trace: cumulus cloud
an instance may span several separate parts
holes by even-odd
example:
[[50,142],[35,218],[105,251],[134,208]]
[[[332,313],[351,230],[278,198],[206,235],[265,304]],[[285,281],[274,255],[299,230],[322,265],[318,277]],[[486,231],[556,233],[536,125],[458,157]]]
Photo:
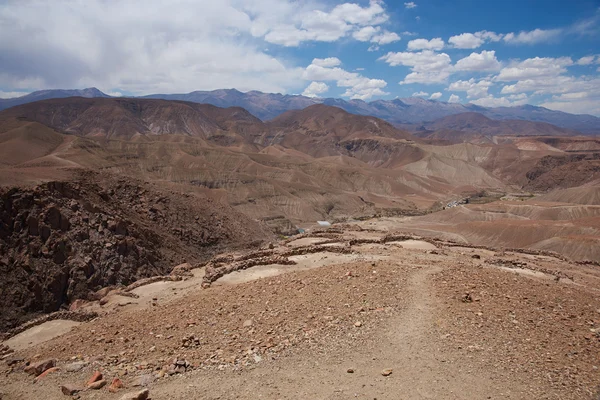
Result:
[[438,51],[444,48],[444,41],[440,38],[434,38],[430,40],[419,38],[421,39],[416,39],[409,41],[407,49],[411,51],[422,50],[433,50]]
[[355,39],[364,42],[370,42],[375,43],[379,45],[383,45],[391,43],[397,41],[401,40],[401,37],[395,33],[385,30],[382,31],[380,27],[366,26],[354,32],[352,35]]
[[467,81],[460,80],[455,82],[452,82],[446,90],[458,92],[466,92],[469,99],[475,99],[484,97],[488,95],[488,89],[494,84],[490,81],[485,79],[478,81],[474,81],[476,80],[472,78]]
[[404,5],[406,9],[412,9],[417,7],[417,3],[416,5],[415,3],[411,1],[412,2],[405,2]]
[[416,92],[412,94],[412,97],[425,97],[429,95],[428,93],[423,91],[418,91],[420,92]]
[[323,66],[323,59],[315,59],[305,70],[303,74],[304,79],[317,82],[330,81],[335,81],[337,86],[347,89],[341,96],[356,99],[367,100],[374,96],[381,96],[390,94],[382,90],[388,85],[386,81],[379,79],[372,79],[355,72],[349,72],[335,65],[339,65],[332,63],[324,63],[332,66]]
[[328,58],[323,59],[317,58],[313,59],[312,63],[310,64],[314,65],[327,68],[331,67],[335,67],[341,65],[341,60],[335,57],[330,57]]
[[460,97],[456,95],[452,94],[449,98],[448,103],[459,103],[460,101]]
[[450,37],[448,41],[454,48],[463,49],[474,49],[479,47],[487,41],[496,42],[502,39],[502,35],[496,34],[495,32],[481,31],[474,33],[462,33],[462,34]]
[[502,69],[496,79],[500,81],[511,81],[546,78],[555,77],[565,72],[566,72],[566,67],[574,64],[570,57],[551,58],[546,57],[546,58],[535,57],[521,61],[514,62]]
[[452,72],[451,60],[448,54],[444,53],[437,53],[430,50],[425,50],[421,52],[390,52],[379,59],[386,62],[391,66],[399,66],[399,65],[411,67],[411,71],[400,84],[417,83],[422,83],[426,84],[437,83],[441,83],[445,82]]
[[303,96],[312,97],[317,97],[321,94],[326,92],[329,90],[329,86],[326,84],[322,82],[318,82],[312,81],[309,85],[304,91],[302,94]]
[[268,42],[289,47],[298,46],[301,42],[311,41],[334,42],[354,31],[357,27],[369,25],[378,25],[388,20],[389,17],[379,1],[371,1],[368,7],[362,7],[358,4],[346,3],[335,6],[331,11],[313,10],[305,12],[300,11],[288,21],[281,21],[281,23],[270,28],[263,38]]
[[428,97],[432,100],[437,100],[441,98],[442,97],[442,93],[440,92],[436,92],[430,95],[432,96]]
[[31,2],[9,1],[0,6],[0,66],[0,86],[8,91],[21,89],[64,88],[97,86],[105,90],[141,94],[235,87],[241,90],[260,90],[272,92],[285,92],[303,87],[302,70],[283,58],[273,56],[264,51],[264,42],[253,40],[253,36],[267,33],[263,25],[277,25],[278,21],[269,19],[274,11],[281,20],[291,19],[296,12],[308,12],[292,1],[265,0],[260,2],[224,0],[220,2],[180,0],[177,7],[157,0],[135,0],[125,1],[87,0],[83,2],[56,0],[51,2]]
[[576,64],[579,65],[589,65],[593,63],[595,58],[595,56],[591,55],[593,56],[584,56],[577,60]]
[[35,2],[10,0],[0,6],[0,66],[0,86],[6,91],[62,87],[66,88],[96,86],[108,91],[135,94],[186,92],[196,89],[208,90],[226,87],[284,93],[304,87],[303,70],[282,55],[272,55],[265,47],[265,42],[283,46],[296,46],[308,41],[332,42],[351,35],[367,26],[375,27],[370,40],[379,46],[401,39],[397,34],[379,28],[389,17],[382,2],[373,0],[364,6],[349,2],[333,6],[323,0],[300,2],[289,0],[179,0],[175,5],[156,0],[135,0],[121,1],[103,0]]
[[495,51],[488,51],[484,50],[480,53],[473,52],[469,56],[462,59],[457,62],[455,66],[456,70],[465,71],[498,71],[501,67],[501,63],[497,59],[495,55]]
[[534,44],[552,41],[556,39],[560,36],[563,31],[562,29],[552,29],[548,30],[536,29],[531,31],[522,31],[518,33],[509,33],[503,36],[503,40],[510,44],[525,44],[532,45]]

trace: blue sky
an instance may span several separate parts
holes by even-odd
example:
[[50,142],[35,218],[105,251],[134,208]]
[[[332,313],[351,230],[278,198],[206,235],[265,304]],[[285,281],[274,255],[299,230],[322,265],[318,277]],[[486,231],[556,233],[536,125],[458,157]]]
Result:
[[0,7],[0,97],[12,97],[39,89],[96,87],[114,95],[140,95],[152,93],[176,93],[224,88],[352,99],[370,100],[415,96],[437,100],[493,106],[532,104],[575,113],[600,114],[600,1],[583,0],[571,1],[477,1],[473,0],[435,1],[358,0],[353,1],[307,0],[174,0],[170,2],[155,0],[52,0],[3,0]]

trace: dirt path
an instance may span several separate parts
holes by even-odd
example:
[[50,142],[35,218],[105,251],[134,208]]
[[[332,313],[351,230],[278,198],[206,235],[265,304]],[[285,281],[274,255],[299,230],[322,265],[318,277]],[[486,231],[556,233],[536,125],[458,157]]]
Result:
[[[471,360],[458,358],[456,353],[444,348],[444,337],[436,332],[436,315],[441,306],[434,293],[429,281],[431,275],[439,271],[439,266],[415,267],[409,279],[409,301],[400,315],[391,319],[383,330],[378,330],[370,339],[331,346],[318,353],[304,353],[274,361],[267,360],[259,363],[255,369],[243,372],[224,371],[220,373],[196,371],[182,379],[162,383],[151,390],[156,399],[172,399],[198,397],[209,399],[345,399],[351,398],[372,399],[520,399],[528,397],[525,389],[511,379],[505,379],[492,371],[477,371]],[[393,368],[393,374],[385,378],[380,372],[386,368]],[[354,373],[347,373],[348,368],[353,369]]]

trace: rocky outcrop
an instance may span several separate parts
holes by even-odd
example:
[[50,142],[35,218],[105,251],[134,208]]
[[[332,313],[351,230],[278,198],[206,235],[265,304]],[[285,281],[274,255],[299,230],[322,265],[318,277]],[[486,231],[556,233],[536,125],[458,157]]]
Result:
[[187,261],[195,263],[208,259],[219,249],[252,246],[272,237],[267,228],[228,207],[200,197],[164,190],[138,181],[85,172],[75,182],[52,182],[32,188],[0,189],[0,273],[3,278],[0,284],[0,333],[19,325],[38,314],[54,312],[78,299],[94,300],[93,292],[108,286],[122,287],[144,278],[168,275],[174,266]]

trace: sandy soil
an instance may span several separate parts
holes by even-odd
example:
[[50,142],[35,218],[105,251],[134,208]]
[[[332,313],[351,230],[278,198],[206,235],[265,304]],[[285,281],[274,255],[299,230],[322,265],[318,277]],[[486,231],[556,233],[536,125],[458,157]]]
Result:
[[[25,359],[55,357],[63,370],[52,374],[36,384],[18,368],[1,366],[0,389],[4,399],[64,399],[58,388],[61,384],[83,382],[97,368],[109,379],[119,376],[127,387],[114,394],[105,390],[80,392],[81,399],[103,398],[116,399],[132,389],[137,376],[156,376],[148,383],[153,399],[203,398],[208,399],[348,399],[596,399],[600,375],[597,355],[600,350],[600,337],[593,333],[600,325],[600,272],[596,268],[568,263],[552,257],[451,246],[418,239],[407,241],[357,244],[349,254],[324,251],[290,257],[298,264],[257,266],[221,277],[210,289],[201,289],[203,269],[193,270],[194,276],[180,282],[158,282],[135,289],[136,299],[116,295],[102,307],[95,305],[102,315],[97,320],[84,323],[44,343],[30,343],[23,339],[45,329],[42,325],[10,340],[31,346],[14,354]],[[186,373],[164,374],[172,357],[189,360],[192,366]],[[64,368],[76,359],[90,363],[80,372],[67,372]],[[378,232],[347,232],[340,235],[340,242],[362,235],[375,238]],[[185,344],[189,335],[199,338],[199,346]],[[382,369],[392,368],[392,375],[382,376]],[[114,305],[124,301],[133,303],[122,306]]]

